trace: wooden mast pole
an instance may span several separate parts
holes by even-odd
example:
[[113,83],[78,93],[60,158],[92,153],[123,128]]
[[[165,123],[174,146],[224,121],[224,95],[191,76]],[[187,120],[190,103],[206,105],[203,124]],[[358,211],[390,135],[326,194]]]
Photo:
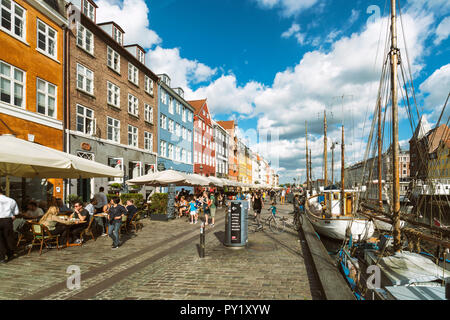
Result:
[[311,189],[310,188],[309,173],[309,168],[308,151],[308,142],[307,125],[307,121],[305,121],[305,127],[306,145],[306,167],[307,185],[307,190]]
[[392,130],[393,136],[392,147],[393,177],[393,225],[394,229],[393,232],[394,248],[395,252],[401,251],[400,215],[399,183],[399,167],[398,158],[399,154],[398,135],[398,107],[397,84],[397,75],[398,57],[397,38],[396,15],[396,0],[391,0],[391,48],[390,52],[391,64],[391,81],[392,113]]
[[382,189],[382,148],[381,127],[381,103],[379,99],[378,108],[378,197],[380,210],[383,210]]
[[312,180],[313,182],[312,177],[312,164],[311,149],[309,149],[309,166],[310,182],[310,193],[312,196]]
[[[324,188],[327,187],[327,178],[328,180],[327,171],[327,127],[326,114],[326,110],[324,110]],[[324,195],[324,202],[326,208],[327,206],[327,199],[325,193]]]
[[341,153],[341,204],[340,202],[341,208],[341,215],[345,215],[345,164],[344,159],[345,161],[345,155],[344,150],[345,152],[344,137],[344,127],[342,124],[342,134]]

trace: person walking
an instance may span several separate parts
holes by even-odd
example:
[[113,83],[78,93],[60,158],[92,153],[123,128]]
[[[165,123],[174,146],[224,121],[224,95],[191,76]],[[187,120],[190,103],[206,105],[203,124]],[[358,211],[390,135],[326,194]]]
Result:
[[109,224],[108,231],[109,235],[113,241],[112,249],[117,249],[120,245],[119,233],[122,221],[122,217],[127,214],[127,210],[123,206],[119,204],[121,199],[118,197],[113,198],[113,203],[109,210],[108,215]]
[[203,194],[203,209],[205,217],[205,225],[206,227],[209,223],[210,207],[210,201],[208,196],[206,192],[206,190]]
[[285,202],[286,191],[284,188],[281,192],[281,199],[280,204],[284,204]]
[[264,202],[263,204],[261,193],[256,193],[253,202],[253,207],[255,219],[259,228],[260,224],[261,226],[260,219],[260,215],[261,211],[264,206]]
[[13,234],[13,221],[19,213],[18,205],[15,200],[4,195],[3,189],[0,185],[0,263],[5,263],[13,257],[14,251],[16,247]]
[[210,212],[212,221],[211,222],[211,227],[214,227],[215,222],[216,204],[216,198],[214,193],[211,193],[210,196],[209,201],[210,199]]

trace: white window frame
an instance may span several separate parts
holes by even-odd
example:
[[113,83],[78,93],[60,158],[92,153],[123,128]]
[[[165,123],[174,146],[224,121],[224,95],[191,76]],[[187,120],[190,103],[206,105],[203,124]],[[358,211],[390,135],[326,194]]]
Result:
[[173,105],[174,100],[172,96],[169,96],[168,112],[171,114],[174,114],[174,110]]
[[181,156],[180,158],[181,153],[181,149],[180,146],[176,146],[175,149],[175,160],[177,161],[181,161]]
[[128,63],[128,80],[138,86],[139,84],[139,71],[137,67],[130,63]]
[[[27,32],[26,24],[27,10],[12,0],[5,0],[11,2],[11,8],[7,8],[1,1],[0,4],[0,16],[2,11],[5,11],[9,13],[11,18],[10,25],[10,29],[3,27],[2,23],[3,17],[1,15],[0,22],[0,30],[4,31],[15,38],[20,40],[26,43],[26,30]],[[20,27],[21,33],[17,35],[15,27],[18,25],[22,26]],[[22,14],[20,16],[17,12],[22,10]]]
[[171,119],[169,119],[168,124],[168,130],[170,133],[174,133],[175,131],[175,124],[173,120]]
[[[81,24],[78,21],[77,26],[77,46],[81,48],[92,55],[94,55],[94,37],[93,33]],[[89,35],[91,41],[87,41]]]
[[187,152],[187,158],[188,156],[187,162],[188,164],[192,164],[192,152],[190,151]]
[[154,83],[152,79],[146,75],[145,74],[144,81],[144,90],[149,94],[153,96],[154,94]]
[[[118,143],[120,143],[120,120],[107,116],[107,133],[106,137],[108,141],[112,141]],[[111,138],[109,137],[110,133],[110,128],[111,130]],[[118,139],[114,139],[115,136]],[[111,119],[111,123],[110,125],[110,121]]]
[[121,45],[123,45],[123,33],[117,28],[113,25],[113,39]]
[[89,1],[85,0],[83,0],[83,11],[82,9],[83,14],[93,21],[95,22],[95,8]]
[[144,103],[144,119],[145,121],[153,124],[153,106],[152,106],[148,104]]
[[109,81],[107,81],[107,102],[108,104],[118,108],[120,108],[120,87]]
[[187,158],[187,151],[184,149],[182,149],[181,152],[181,161],[184,163],[188,163]]
[[165,90],[161,88],[161,94],[160,92],[161,98],[161,103],[166,104],[167,104],[167,96]]
[[167,157],[172,160],[174,160],[174,145],[169,143],[168,146],[168,153]]
[[[5,75],[0,72],[0,82],[9,82],[9,101],[2,100],[2,92],[0,86],[0,102],[8,104],[12,106],[22,108],[20,109],[25,109],[26,87],[26,72],[12,65],[0,60],[0,64],[2,64],[10,68],[9,75]],[[15,88],[20,88],[21,94],[21,101],[20,105],[15,103],[15,99],[16,97],[15,92],[16,92]],[[16,80],[16,73],[21,75],[22,80]]]
[[145,53],[139,49],[137,49],[138,53],[138,57],[137,55],[139,61],[143,64],[145,64]]
[[182,129],[185,129],[178,123],[176,123],[175,126],[175,131],[176,135],[180,137],[181,135],[182,137]]
[[116,72],[120,74],[120,54],[118,53],[114,50],[111,47],[107,46],[107,66]]
[[176,113],[180,115],[181,115],[181,104],[178,102],[176,102]]
[[[57,119],[57,86],[47,81],[40,78],[36,78],[36,112],[43,115],[53,118]],[[44,108],[44,113],[40,112],[39,111],[39,98],[38,98],[40,94],[44,96],[45,103]],[[53,115],[49,115],[49,100],[53,98],[54,104],[54,106]],[[39,83],[42,83],[44,86],[44,90],[39,89]],[[52,86],[53,87],[54,95],[50,94],[49,90]]]
[[133,95],[129,93],[128,94],[128,113],[133,115],[137,117],[139,116],[139,99]]
[[186,113],[187,111],[185,107],[183,107],[182,117],[182,121],[185,122],[186,122]]
[[[77,132],[81,132],[88,135],[93,135],[94,133],[96,124],[95,123],[95,114],[94,110],[91,109],[77,103],[76,108],[76,130]],[[78,130],[78,120],[79,118],[83,118],[83,131]],[[87,115],[87,110],[91,112],[91,116],[89,118]],[[83,113],[79,113],[79,108],[83,108]],[[91,120],[90,123],[90,127],[87,121],[87,119]]]
[[153,134],[150,132],[144,131],[144,150],[149,151],[153,151]]
[[167,116],[165,116],[165,115],[161,113],[160,116],[160,127],[163,129],[167,130]]
[[167,157],[167,142],[162,140],[160,142],[160,156],[165,157]]
[[[38,18],[37,17],[36,30],[37,34],[36,43],[36,50],[53,59],[57,60],[58,38],[58,32],[47,24]],[[43,49],[38,46],[42,43],[39,39],[40,34],[44,35],[45,39],[45,48]],[[44,31],[40,30],[40,25],[44,27]],[[52,38],[50,34],[53,32],[55,36]]]
[[[77,87],[78,89],[83,91],[92,95],[94,94],[94,72],[86,67],[78,63],[77,64]],[[91,90],[88,90],[87,85],[87,80],[91,81],[90,82],[90,86]],[[79,83],[79,79],[80,75],[82,78],[82,85],[80,88]],[[81,72],[80,74],[80,70],[81,68]]]
[[138,148],[138,128],[128,124],[128,145],[134,147]]

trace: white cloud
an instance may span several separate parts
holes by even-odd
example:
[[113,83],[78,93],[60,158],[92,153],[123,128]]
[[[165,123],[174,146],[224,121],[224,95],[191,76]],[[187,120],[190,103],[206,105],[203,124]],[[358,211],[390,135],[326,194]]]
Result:
[[434,40],[434,44],[437,45],[439,45],[443,40],[447,39],[450,34],[450,17],[447,17],[441,21],[436,30],[436,39]]
[[263,8],[271,9],[276,7],[281,9],[283,15],[287,17],[294,16],[305,10],[310,8],[320,1],[318,0],[254,0]]
[[99,7],[97,11],[97,23],[112,21],[116,22],[125,32],[124,39],[124,44],[138,44],[145,48],[151,48],[153,45],[161,43],[161,39],[156,32],[150,29],[150,25],[148,17],[149,13],[149,10],[144,0],[100,0],[96,2]]
[[281,37],[284,38],[289,38],[293,36],[296,38],[298,43],[300,44],[304,44],[306,35],[304,33],[300,33],[300,25],[293,23],[291,27],[286,31],[282,33]]
[[182,87],[186,94],[190,93],[189,85],[199,83],[210,80],[212,76],[216,74],[217,70],[216,68],[213,69],[195,60],[195,61],[184,58],[181,57],[179,48],[166,49],[158,46],[154,50],[150,50],[147,54],[147,63],[152,71],[153,71],[157,74],[166,73],[171,79],[171,87]]
[[431,117],[433,120],[437,120],[437,118],[441,112],[442,108],[449,93],[450,87],[450,64],[448,64],[443,66],[437,70],[423,82],[420,86],[420,90],[421,94],[425,96],[424,103],[425,110],[434,112]]

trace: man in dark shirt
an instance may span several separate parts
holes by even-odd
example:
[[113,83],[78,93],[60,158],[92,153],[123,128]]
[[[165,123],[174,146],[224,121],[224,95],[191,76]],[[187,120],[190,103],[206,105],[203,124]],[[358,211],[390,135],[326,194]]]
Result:
[[122,221],[122,217],[128,213],[126,209],[120,203],[120,198],[116,196],[113,200],[113,204],[110,209],[108,214],[109,216],[109,225],[108,232],[113,241],[112,248],[117,249],[120,245],[119,234],[120,228]]
[[134,201],[133,199],[129,199],[128,201],[127,199],[127,204],[126,208],[127,212],[127,230],[132,219],[138,210],[136,206],[134,205]]
[[[70,216],[71,220],[72,218],[77,219],[79,224],[74,225],[71,229],[71,238],[75,238],[75,243],[81,243],[80,235],[83,230],[87,228],[90,220],[90,216],[89,212],[85,209],[83,207],[82,203],[78,202],[77,201],[74,205],[74,213]],[[72,239],[68,240],[72,242]]]

